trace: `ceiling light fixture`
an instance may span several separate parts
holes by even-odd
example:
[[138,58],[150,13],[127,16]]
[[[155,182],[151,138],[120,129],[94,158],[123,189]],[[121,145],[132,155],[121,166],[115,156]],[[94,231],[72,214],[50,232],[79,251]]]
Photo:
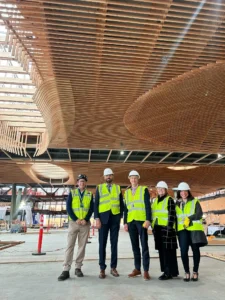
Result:
[[188,170],[193,169],[199,167],[197,166],[177,166],[175,167],[167,167],[168,169],[177,171],[182,170]]
[[124,155],[124,151],[120,151],[120,155]]

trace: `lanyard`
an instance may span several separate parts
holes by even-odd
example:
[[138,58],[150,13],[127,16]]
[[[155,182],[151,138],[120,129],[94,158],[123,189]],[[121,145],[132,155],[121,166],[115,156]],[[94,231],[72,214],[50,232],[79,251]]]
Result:
[[134,207],[134,202],[133,204],[135,196],[138,188],[138,185],[135,189],[135,191],[133,195],[133,191],[131,187],[131,195],[132,203],[132,207]]
[[84,207],[83,203],[83,199],[85,192],[85,190],[81,193],[80,189],[78,189],[78,193],[80,201],[80,205],[82,209]]
[[184,209],[186,204],[183,200],[181,203],[181,208],[183,213],[184,211]]

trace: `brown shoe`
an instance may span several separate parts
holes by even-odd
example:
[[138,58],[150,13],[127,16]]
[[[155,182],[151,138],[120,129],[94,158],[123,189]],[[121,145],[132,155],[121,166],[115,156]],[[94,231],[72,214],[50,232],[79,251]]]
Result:
[[116,268],[112,268],[110,273],[115,277],[119,277],[119,273],[117,272]]
[[141,271],[140,271],[136,269],[135,268],[132,272],[132,273],[129,274],[128,277],[135,277],[141,275]]
[[144,271],[144,276],[143,277],[145,281],[146,279],[146,281],[151,279],[151,278],[148,271]]
[[100,270],[99,278],[101,279],[105,279],[106,275],[105,274],[105,270]]

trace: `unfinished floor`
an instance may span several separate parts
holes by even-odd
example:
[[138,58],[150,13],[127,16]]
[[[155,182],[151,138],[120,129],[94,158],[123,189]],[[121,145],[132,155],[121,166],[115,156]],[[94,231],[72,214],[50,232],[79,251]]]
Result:
[[[66,243],[66,231],[49,234],[44,236],[43,245],[43,251],[47,252],[46,256],[35,257],[30,254],[36,249],[37,241],[37,234],[0,234],[0,240],[24,240],[25,243],[0,252],[0,300],[10,300],[15,299],[19,300],[38,299],[44,300],[55,299],[72,299],[77,300],[82,299],[115,300],[119,299],[130,300],[139,300],[143,299],[160,300],[210,299],[222,300],[225,296],[225,273],[224,271],[225,263],[221,261],[206,257],[202,257],[200,269],[200,278],[199,282],[192,282],[186,283],[182,281],[183,270],[180,258],[179,263],[180,274],[179,278],[164,282],[159,281],[158,277],[161,273],[159,269],[158,255],[154,248],[153,236],[149,236],[150,253],[152,257],[151,262],[151,281],[145,282],[141,277],[133,279],[128,278],[127,275],[133,268],[133,262],[129,236],[121,230],[119,242],[119,257],[118,270],[120,273],[120,278],[115,278],[109,275],[109,268],[107,268],[108,275],[106,279],[102,280],[98,278],[99,267],[98,264],[98,240],[96,236],[91,239],[91,244],[87,244],[87,253],[83,268],[85,274],[85,278],[76,278],[74,275],[74,267],[71,271],[71,278],[64,282],[58,282],[57,277],[61,274],[64,250]],[[225,246],[209,246],[201,249],[203,254],[210,253],[217,255],[224,256]],[[108,244],[108,254],[110,253]]]

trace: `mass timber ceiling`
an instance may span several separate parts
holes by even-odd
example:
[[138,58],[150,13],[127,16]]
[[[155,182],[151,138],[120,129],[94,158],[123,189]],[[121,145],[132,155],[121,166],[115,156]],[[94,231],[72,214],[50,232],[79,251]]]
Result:
[[[4,1],[0,0],[0,11],[2,22],[17,34],[18,38],[29,54],[43,81],[38,87],[33,99],[45,123],[48,135],[48,142],[44,146],[53,149],[72,149],[81,148],[95,151],[99,150],[113,151],[118,150],[156,152],[168,153],[168,158],[171,154],[184,151],[182,155],[192,155],[193,150],[207,156],[213,155],[212,161],[217,161],[217,152],[224,153],[223,138],[223,120],[217,123],[212,131],[212,120],[206,120],[211,108],[210,101],[214,101],[217,82],[213,83],[200,93],[208,93],[207,106],[203,103],[206,99],[195,96],[196,107],[204,107],[202,114],[198,113],[199,130],[192,130],[193,134],[189,131],[189,138],[187,143],[170,138],[175,129],[172,116],[180,114],[187,92],[179,87],[179,95],[183,101],[176,100],[176,106],[167,87],[172,83],[179,81],[178,76],[183,76],[185,82],[190,77],[188,72],[199,73],[199,82],[205,78],[204,68],[225,63],[225,1],[198,0],[163,0],[132,0],[120,1],[112,0],[46,1],[38,0],[22,1],[10,0]],[[162,138],[151,126],[166,101],[165,109],[171,117],[171,121],[167,120],[167,136]],[[135,122],[127,124],[125,115],[131,108],[135,113],[143,110],[143,114],[131,116],[132,121],[135,117],[147,124],[151,124],[148,131],[140,135],[135,130],[140,129]],[[140,108],[138,99],[147,92],[149,96]],[[163,115],[157,119],[157,127],[161,129],[165,121]],[[151,99],[152,92],[163,94],[162,98]],[[207,142],[202,142],[202,130],[208,133]],[[186,125],[182,123],[182,132],[187,133]],[[222,117],[224,108],[221,104],[219,108]],[[154,99],[158,105],[150,107]],[[218,106],[210,112],[216,114]],[[70,175],[72,162],[68,162]],[[99,168],[98,164],[94,163],[93,168]],[[222,104],[223,98],[216,97]],[[33,145],[28,145],[27,150]],[[92,164],[91,159],[87,163]]]
[[35,93],[36,89],[41,84],[42,79],[29,53],[19,38],[17,34],[6,21],[4,22],[0,19],[0,57],[1,61],[0,68],[0,106],[1,110],[0,115],[0,147],[8,151],[18,154],[27,156],[26,147],[29,135],[36,135],[38,144],[36,153],[42,153],[46,143],[45,124],[41,114],[37,107],[33,102],[32,97]]
[[[210,65],[186,73],[173,80],[167,82],[141,96],[127,111],[125,117],[125,124],[130,131],[135,134],[137,138],[149,140],[159,145],[169,145],[181,150],[205,150],[217,152],[225,152],[225,62]],[[151,118],[148,117],[151,113]]]
[[[168,184],[170,189],[174,188],[183,180],[189,182],[193,193],[199,195],[203,195],[213,190],[217,189],[224,188],[225,168],[223,167],[213,167],[201,166],[195,169],[178,171],[169,169],[162,165],[158,166],[150,164],[144,164],[139,166],[138,170],[141,176],[141,184],[147,185],[150,188],[154,188],[159,180],[165,180]],[[104,181],[103,176],[103,169],[110,166],[113,170],[115,175],[115,182],[120,184],[123,186],[129,186],[128,173],[133,169],[137,169],[137,164],[134,163],[126,164],[121,168],[121,164],[111,163],[110,165],[107,163],[79,163],[73,162],[69,163],[61,162],[52,162],[52,166],[55,164],[62,169],[69,175],[70,179],[63,183],[61,179],[61,184],[72,185],[74,184],[74,180],[80,172],[88,175],[88,185],[92,186],[100,183]],[[4,164],[4,171],[0,169],[0,177],[1,183],[11,183],[7,179],[13,179],[17,183],[32,183],[37,182],[41,184],[48,182],[52,184],[60,184],[59,178],[47,181],[43,172],[41,174],[41,179],[38,175],[38,180],[31,172],[31,168],[33,169],[35,165],[31,163],[21,163],[9,162]],[[37,165],[37,169],[44,167],[42,165]],[[57,172],[53,173],[56,177]],[[49,166],[52,171],[53,167]],[[10,171],[13,175],[9,175]]]

